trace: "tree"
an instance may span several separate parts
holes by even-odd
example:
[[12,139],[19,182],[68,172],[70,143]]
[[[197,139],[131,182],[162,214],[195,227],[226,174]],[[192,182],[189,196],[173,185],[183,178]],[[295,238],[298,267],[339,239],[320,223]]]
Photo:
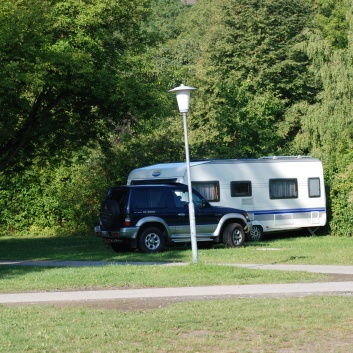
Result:
[[333,48],[344,49],[342,48],[347,48],[348,43],[348,39],[349,23],[347,20],[347,9],[350,7],[349,0],[311,0],[316,8],[316,20],[319,28],[323,36],[329,41]]
[[[342,40],[348,44],[346,48],[338,48],[332,44],[332,38],[324,31],[314,31],[309,34],[305,49],[311,61],[310,69],[322,86],[313,103],[308,101],[298,107],[297,112],[300,119],[301,128],[293,142],[293,147],[302,152],[309,151],[323,160],[336,170],[341,156],[351,149],[352,137],[350,126],[352,118],[353,72],[352,68],[353,56],[352,47],[353,9],[352,5],[345,1],[340,1],[340,10],[344,8],[346,21],[342,24],[342,28],[350,28],[349,32],[342,30]],[[323,6],[334,5],[331,1],[316,1]],[[327,20],[335,22],[328,14]],[[332,17],[336,16],[332,11]]]
[[[308,72],[308,58],[297,45],[305,39],[302,34],[305,28],[311,25],[312,7],[304,0],[287,1],[231,0],[222,0],[215,2],[211,0],[195,2],[188,12],[182,14],[183,22],[182,31],[178,37],[167,43],[168,51],[164,52],[175,69],[173,75],[175,83],[186,82],[200,89],[194,94],[195,98],[190,117],[190,140],[192,156],[200,158],[215,157],[236,157],[280,153],[287,143],[287,136],[282,134],[279,128],[284,121],[286,109],[302,99],[313,100],[317,91],[316,83]],[[234,131],[239,136],[235,152],[233,140]]]
[[328,189],[330,210],[329,215],[331,215],[330,224],[333,234],[340,235],[352,235],[353,220],[353,211],[351,205],[353,190],[350,180],[352,176],[352,158],[353,136],[352,132],[353,118],[353,110],[352,106],[353,90],[353,5],[346,2],[346,13],[347,23],[341,26],[349,29],[345,36],[346,48],[336,44],[325,31],[312,33],[306,49],[312,64],[311,69],[322,84],[322,89],[317,96],[316,102],[312,104],[301,104],[296,110],[301,127],[292,144],[292,150],[299,152],[308,152],[322,160],[325,168],[326,181]]
[[0,68],[3,79],[0,84],[0,168],[4,169],[11,163],[29,160],[35,155],[64,155],[95,140],[104,141],[102,137],[107,135],[119,121],[130,120],[136,113],[144,101],[139,96],[140,91],[139,84],[131,73],[134,71],[128,59],[132,50],[136,50],[140,42],[139,25],[147,10],[147,0],[64,0],[3,0],[0,10]]

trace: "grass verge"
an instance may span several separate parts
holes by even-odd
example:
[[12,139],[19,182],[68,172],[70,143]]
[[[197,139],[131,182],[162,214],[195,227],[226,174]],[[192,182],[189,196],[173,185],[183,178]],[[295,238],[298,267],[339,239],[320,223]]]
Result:
[[250,243],[240,249],[226,249],[220,246],[213,249],[199,249],[199,264],[189,265],[192,258],[190,248],[172,248],[162,253],[155,254],[127,253],[116,253],[106,247],[100,239],[92,236],[80,237],[0,237],[0,260],[95,260],[127,262],[153,262],[160,261],[184,263],[188,266],[144,266],[128,265],[122,266],[112,265],[96,267],[67,268],[22,267],[0,266],[0,292],[89,289],[160,287],[247,284],[305,282],[323,281],[328,277],[324,275],[299,272],[265,271],[215,265],[221,263],[232,263],[323,264],[352,264],[353,253],[352,238],[314,237],[277,237],[258,243]]
[[71,290],[121,288],[171,287],[221,285],[228,285],[274,283],[313,282],[326,280],[326,275],[302,272],[270,271],[237,268],[232,266],[201,265],[173,266],[166,267],[157,265],[140,266],[130,265],[121,266],[113,265],[94,267],[63,267],[59,268],[37,267],[22,267],[0,266],[0,292],[4,293],[15,292],[61,290]]
[[[246,243],[244,247],[240,248],[226,249],[220,245],[212,249],[198,249],[199,263],[231,263],[296,264],[312,264],[353,265],[353,238],[343,238],[328,236],[313,236],[291,237],[287,235],[273,235],[267,237],[264,241],[255,243]],[[142,254],[137,251],[124,253],[115,253],[112,249],[105,246],[101,239],[91,236],[85,236],[19,237],[4,237],[0,238],[0,260],[83,260],[135,262],[156,261],[179,262],[192,262],[192,256],[190,247],[172,247],[161,253],[153,254]]]
[[146,310],[127,311],[81,307],[69,308],[59,308],[51,306],[0,307],[1,314],[0,329],[0,346],[2,351],[7,353],[28,352],[93,352],[97,353],[120,352],[128,353],[137,352],[151,353],[160,352],[176,353],[185,352],[251,353],[258,352],[314,353],[331,352],[350,353],[353,345],[352,323],[353,319],[353,302],[350,297],[315,297],[270,299],[247,299],[198,301],[173,304],[163,308]]
[[[106,303],[93,307],[83,302],[71,307],[43,305],[19,306],[0,306],[0,352],[91,352],[97,353],[120,352],[168,353],[191,352],[247,353],[260,352],[312,353],[331,352],[350,353],[353,345],[353,300],[347,296],[324,296],[326,297],[233,299],[184,302],[147,310],[122,310]],[[111,265],[98,267],[62,268],[0,266],[0,292],[112,288],[135,288],[148,287],[303,282],[325,280],[325,275],[295,272],[265,271],[215,265],[220,263],[317,264],[352,265],[353,251],[352,238],[315,237],[273,237],[259,243],[251,243],[240,249],[225,249],[221,247],[207,250],[199,249],[199,262],[196,266],[191,263],[191,249],[174,248],[159,254],[115,253],[94,236],[81,237],[0,237],[0,260],[77,260],[154,262],[158,261],[185,262],[186,266],[163,266]]]

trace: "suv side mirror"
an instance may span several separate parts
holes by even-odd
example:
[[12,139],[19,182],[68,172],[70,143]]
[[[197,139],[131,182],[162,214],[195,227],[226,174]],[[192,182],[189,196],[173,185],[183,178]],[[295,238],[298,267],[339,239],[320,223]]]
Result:
[[207,207],[207,203],[206,200],[202,199],[200,203],[200,200],[199,200],[196,202],[194,202],[195,207],[199,208],[203,208]]

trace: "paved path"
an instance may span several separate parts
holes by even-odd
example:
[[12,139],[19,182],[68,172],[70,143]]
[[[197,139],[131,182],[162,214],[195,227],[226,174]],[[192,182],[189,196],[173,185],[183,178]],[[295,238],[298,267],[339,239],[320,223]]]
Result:
[[[20,293],[0,294],[0,303],[5,304],[66,302],[108,300],[146,298],[209,297],[225,297],[229,296],[242,297],[250,297],[267,295],[270,296],[297,296],[325,294],[353,295],[353,281],[345,281],[343,282],[329,282],[253,285],[215,286],[192,287],[162,288],[107,290],[79,291],[51,292]],[[149,263],[136,262],[132,263],[120,262],[80,261],[0,261],[0,266],[76,266],[101,266],[114,264],[119,265],[125,265],[129,264],[138,265],[159,265],[164,266],[189,265],[186,263]],[[353,274],[353,266],[332,266],[310,265],[272,265],[250,264],[234,264],[230,265],[247,268],[270,270],[303,271],[332,274],[343,274],[348,275]],[[219,264],[229,266],[229,264]]]
[[297,296],[327,294],[353,295],[353,282],[326,282],[324,283],[308,283],[257,285],[212,286],[194,287],[160,288],[136,289],[114,290],[77,291],[55,292],[24,293],[4,294],[0,294],[0,303],[5,304],[66,302],[81,301],[104,300],[131,299],[142,298],[165,298],[188,297],[223,297],[232,296],[240,297],[269,295],[278,296]]
[[[58,260],[54,261],[40,261],[25,260],[21,261],[0,261],[0,266],[28,266],[51,267],[83,267],[115,265],[135,265],[144,266],[148,265],[171,266],[186,266],[190,263],[174,262],[124,262],[90,261],[62,261]],[[272,270],[299,271],[331,274],[353,274],[353,266],[325,265],[296,265],[274,264],[219,264],[217,265],[232,266],[253,269]]]
[[353,274],[353,266],[349,266],[327,265],[295,265],[273,264],[235,264],[234,266],[245,268],[253,269],[272,270],[295,271],[299,271],[319,273],[330,274],[344,274],[348,275]]
[[149,265],[172,266],[185,266],[190,264],[186,263],[177,262],[179,263],[171,262],[135,262],[97,261],[70,261],[52,260],[48,261],[42,260],[43,261],[25,260],[10,260],[8,261],[0,261],[0,266],[6,266],[4,265],[13,266],[27,266],[50,267],[85,267],[115,265],[135,265],[144,266]]

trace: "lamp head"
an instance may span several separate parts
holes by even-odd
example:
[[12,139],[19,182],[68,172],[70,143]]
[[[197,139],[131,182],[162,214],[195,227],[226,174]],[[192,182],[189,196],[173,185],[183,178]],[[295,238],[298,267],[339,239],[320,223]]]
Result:
[[175,92],[180,113],[186,113],[189,111],[190,99],[190,92],[194,90],[197,90],[197,88],[190,87],[183,84],[179,85],[181,86],[175,88],[171,90],[168,91],[171,92]]

